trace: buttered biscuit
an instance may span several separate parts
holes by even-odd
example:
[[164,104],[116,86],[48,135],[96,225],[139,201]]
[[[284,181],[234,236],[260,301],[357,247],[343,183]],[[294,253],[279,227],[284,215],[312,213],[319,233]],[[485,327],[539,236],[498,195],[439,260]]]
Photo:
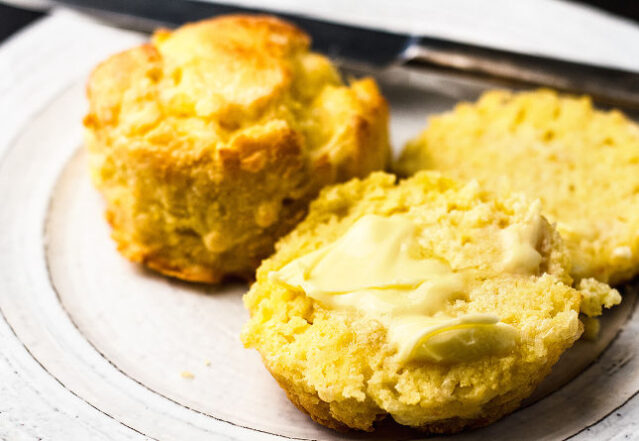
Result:
[[261,259],[271,254],[275,240],[293,227],[304,216],[308,203],[323,186],[386,167],[389,156],[387,106],[373,79],[357,80],[345,85],[328,59],[309,50],[309,37],[291,24],[265,16],[228,16],[186,25],[173,32],[157,31],[149,43],[111,57],[96,68],[88,83],[89,112],[85,119],[86,135],[93,181],[107,201],[107,216],[120,251],[127,257],[166,274],[193,281],[216,282],[228,275],[250,278]]
[[618,292],[593,279],[584,279],[578,289],[572,287],[569,255],[556,231],[540,213],[540,205],[513,194],[497,198],[481,190],[475,182],[463,185],[431,172],[423,172],[397,184],[393,175],[381,173],[324,189],[304,221],[277,244],[275,254],[263,262],[257,273],[257,280],[243,300],[251,315],[241,335],[246,346],[258,349],[268,370],[286,391],[291,401],[321,424],[337,429],[352,428],[372,431],[375,422],[389,416],[401,424],[436,433],[447,433],[489,423],[514,410],[546,375],[562,353],[582,334],[579,311],[592,315],[600,314],[602,305],[611,306],[621,300]]
[[557,227],[567,245],[573,260],[573,276],[578,279],[592,277],[604,282],[617,283],[629,280],[639,271],[639,126],[617,111],[596,111],[587,97],[562,96],[548,90],[513,94],[505,91],[487,92],[475,104],[461,103],[453,111],[431,118],[425,131],[407,145],[397,165],[397,171],[404,176],[422,169],[438,170],[460,180],[477,179],[483,187],[496,192],[522,191],[531,199],[541,198],[544,213]]

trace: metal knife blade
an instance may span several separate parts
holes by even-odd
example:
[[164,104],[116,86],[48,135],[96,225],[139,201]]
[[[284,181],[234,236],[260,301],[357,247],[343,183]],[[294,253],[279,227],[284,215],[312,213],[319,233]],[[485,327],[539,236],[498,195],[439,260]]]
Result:
[[393,65],[408,65],[472,76],[511,86],[544,86],[567,92],[590,95],[600,104],[616,106],[632,110],[639,110],[639,73],[618,69],[488,48],[430,37],[408,35],[337,23],[294,14],[191,0],[56,0],[52,3],[81,10],[121,26],[149,32],[160,26],[171,27],[213,16],[232,13],[274,14],[294,23],[311,35],[314,49],[336,59],[357,65],[366,65],[376,68],[382,68]]

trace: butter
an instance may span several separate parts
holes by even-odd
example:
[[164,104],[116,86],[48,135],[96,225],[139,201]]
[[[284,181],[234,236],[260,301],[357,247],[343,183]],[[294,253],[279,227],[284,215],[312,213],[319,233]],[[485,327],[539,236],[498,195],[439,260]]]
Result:
[[504,229],[500,232],[503,251],[502,266],[502,270],[509,273],[520,274],[537,274],[543,257],[536,249],[541,231],[541,225],[540,202],[537,201],[532,204],[525,223],[511,225]]
[[306,294],[329,308],[342,309],[358,309],[368,313],[381,314],[415,313],[431,315],[445,308],[447,302],[456,295],[463,296],[465,284],[462,275],[453,273],[446,263],[433,259],[419,259],[411,255],[411,248],[415,248],[414,235],[415,227],[409,219],[403,216],[385,217],[368,215],[361,218],[335,243],[293,261],[279,271],[269,274],[272,279],[293,287],[302,288]]
[[399,363],[408,361],[455,362],[468,361],[489,355],[508,353],[515,345],[517,329],[499,322],[499,317],[484,314],[455,317],[450,315],[448,306],[460,299],[467,299],[467,274],[453,271],[445,261],[418,256],[415,224],[405,215],[384,216],[366,215],[361,218],[340,238],[331,244],[295,260],[268,275],[273,281],[304,290],[306,294],[327,308],[338,310],[356,310],[381,321],[388,328],[388,340],[399,349],[396,356]]
[[415,360],[437,362],[465,362],[491,355],[501,355],[506,354],[512,350],[517,342],[518,332],[514,327],[500,322],[498,317],[492,314],[474,314],[452,319],[439,320],[420,316],[405,317],[395,323],[390,329],[389,334],[390,340],[395,342],[400,349],[397,356],[400,361]]

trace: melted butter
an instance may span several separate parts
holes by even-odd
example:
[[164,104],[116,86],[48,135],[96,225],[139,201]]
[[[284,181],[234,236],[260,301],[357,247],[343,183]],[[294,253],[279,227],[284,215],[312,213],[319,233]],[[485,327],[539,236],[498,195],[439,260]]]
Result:
[[453,319],[436,319],[420,316],[413,316],[403,317],[395,322],[389,329],[389,337],[391,341],[396,343],[399,348],[397,356],[400,361],[412,360],[450,363],[471,361],[485,356],[506,354],[512,350],[518,340],[518,332],[514,327],[500,322],[497,316],[490,314],[472,314]]
[[420,259],[412,256],[411,250],[415,248],[414,235],[414,226],[410,220],[402,216],[386,217],[366,215],[333,244],[295,260],[277,272],[272,273],[270,277],[279,282],[303,289],[307,295],[321,302],[324,306],[339,309],[355,308],[371,313],[399,314],[404,313],[433,314],[444,309],[451,296],[463,294],[465,285],[462,275],[453,273],[447,264],[435,259]]
[[541,254],[537,251],[537,247],[541,232],[541,226],[540,203],[537,201],[531,205],[530,210],[524,223],[514,224],[507,227],[500,232],[503,251],[502,262],[502,270],[506,272],[518,274],[537,274],[542,260]]
[[489,355],[506,353],[514,348],[517,332],[515,328],[499,322],[499,318],[493,315],[469,315],[455,318],[448,313],[449,306],[457,300],[467,298],[467,282],[465,274],[452,271],[448,264],[439,260],[419,257],[414,225],[409,218],[401,215],[386,217],[367,215],[358,220],[343,236],[331,244],[295,260],[269,276],[273,281],[304,290],[306,294],[327,308],[339,310],[356,310],[380,320],[387,326],[389,341],[398,348],[397,357],[400,362],[414,360],[440,362],[453,362],[468,361]]

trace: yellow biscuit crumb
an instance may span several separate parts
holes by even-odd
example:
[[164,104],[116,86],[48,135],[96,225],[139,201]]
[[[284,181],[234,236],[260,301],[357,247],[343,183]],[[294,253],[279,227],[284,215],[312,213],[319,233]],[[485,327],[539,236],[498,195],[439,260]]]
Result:
[[188,371],[185,370],[180,373],[181,377],[185,379],[194,379],[195,377],[195,376],[192,372]]

